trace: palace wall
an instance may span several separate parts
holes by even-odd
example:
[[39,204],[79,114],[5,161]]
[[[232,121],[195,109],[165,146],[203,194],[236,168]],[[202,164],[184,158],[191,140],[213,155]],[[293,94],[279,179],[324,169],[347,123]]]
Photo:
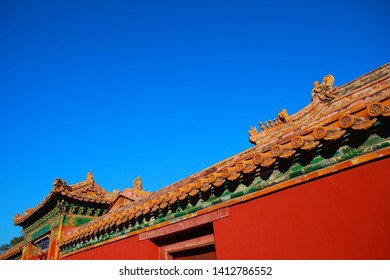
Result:
[[[390,189],[388,174],[390,167],[390,157],[365,164],[317,179],[286,189],[229,207],[228,216],[212,221],[217,259],[390,259],[390,253]],[[135,235],[121,240],[69,255],[63,259],[160,259],[159,247],[151,240],[140,240],[139,235]]]
[[290,116],[284,108],[275,119],[259,123],[261,131],[254,127],[249,130],[249,140],[254,146],[160,190],[152,193],[143,190],[141,177],[133,179],[133,187],[109,193],[95,182],[92,172],[88,173],[85,181],[70,185],[57,177],[48,196],[34,208],[27,209],[24,214],[15,214],[14,224],[22,227],[25,234],[23,242],[0,255],[0,259],[18,258],[31,259],[301,259],[390,259],[390,185],[388,173],[390,169],[390,63],[340,87],[334,85],[334,76],[327,75],[321,84],[315,83],[310,104],[298,112]]

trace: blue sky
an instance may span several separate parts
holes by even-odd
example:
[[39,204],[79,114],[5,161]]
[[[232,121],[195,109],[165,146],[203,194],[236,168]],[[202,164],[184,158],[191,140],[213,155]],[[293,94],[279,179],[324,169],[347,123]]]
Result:
[[1,190],[0,245],[20,234],[20,228],[13,226],[13,216],[37,205],[52,189],[55,178],[59,177],[71,184],[84,180],[88,171],[92,171],[97,182],[109,191],[131,187],[133,178],[142,176],[144,190],[155,191],[251,147],[247,132],[250,126],[275,117],[285,107],[291,115],[309,104],[313,82],[331,73],[335,76],[335,84],[340,86],[390,61],[390,32],[389,5],[384,1],[200,1],[13,1],[1,0],[0,5],[0,186]]

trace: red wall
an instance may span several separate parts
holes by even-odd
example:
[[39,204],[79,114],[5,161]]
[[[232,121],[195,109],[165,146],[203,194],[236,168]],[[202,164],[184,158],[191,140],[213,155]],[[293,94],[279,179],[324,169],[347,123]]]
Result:
[[[229,216],[213,222],[217,259],[390,259],[390,183],[389,179],[390,165],[390,158],[360,166],[325,177],[244,203],[230,207]],[[134,236],[69,256],[64,259],[159,259],[159,247],[149,240],[139,241],[138,236]]]
[[78,260],[82,259],[93,260],[122,260],[126,259],[130,260],[132,259],[136,260],[159,259],[159,251],[158,247],[149,240],[139,241],[137,235],[98,247],[82,252],[81,252],[62,259],[73,260]]
[[390,158],[367,164],[269,195],[230,208],[230,217],[213,222],[217,254],[217,259],[390,259]]

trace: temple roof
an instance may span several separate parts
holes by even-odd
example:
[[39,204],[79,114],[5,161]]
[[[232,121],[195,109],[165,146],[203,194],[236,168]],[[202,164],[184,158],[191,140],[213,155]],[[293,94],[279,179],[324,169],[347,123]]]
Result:
[[[249,132],[251,141],[255,146],[216,164],[178,182],[164,188],[131,204],[124,206],[81,226],[59,243],[61,247],[75,244],[81,240],[85,240],[126,224],[131,220],[154,213],[163,212],[168,206],[206,193],[212,188],[217,189],[225,183],[233,182],[248,175],[278,168],[275,162],[292,160],[296,152],[314,153],[319,145],[323,148],[336,143],[340,144],[342,139],[350,132],[354,135],[363,134],[373,127],[379,118],[390,118],[390,63],[379,68],[341,87],[333,87],[334,79],[331,75],[326,76],[321,84],[316,82],[312,91],[312,100],[310,104],[295,114],[289,116],[286,110],[282,111],[274,121],[267,121],[266,125],[260,124],[262,132],[252,127]],[[206,195],[202,200],[207,201]]]
[[[251,143],[263,146],[285,142],[291,139],[295,136],[304,134],[313,131],[315,128],[332,124],[336,130],[344,129],[343,124],[349,118],[344,118],[342,123],[336,123],[342,114],[347,115],[362,109],[368,102],[372,103],[387,98],[385,94],[378,95],[377,91],[386,90],[389,85],[388,81],[383,84],[379,84],[384,77],[388,79],[390,64],[389,63],[341,87],[333,86],[335,81],[332,75],[325,76],[321,84],[316,81],[312,90],[312,102],[304,108],[290,117],[285,109],[279,114],[274,121],[270,120],[265,122],[265,126],[261,121],[259,124],[262,131],[260,133],[256,127],[252,127],[249,131]],[[354,119],[354,125],[361,123],[363,119],[360,117]],[[375,105],[372,109],[377,109]],[[381,107],[381,110],[385,109]]]
[[91,172],[89,172],[85,181],[80,182],[72,185],[67,185],[66,182],[58,178],[55,180],[53,189],[50,192],[35,208],[27,209],[23,215],[17,214],[14,217],[14,225],[21,225],[33,215],[41,209],[50,201],[54,198],[63,198],[68,200],[71,199],[86,202],[94,203],[99,204],[110,205],[115,199],[117,195],[110,193],[105,190],[99,185],[94,181],[93,176]]

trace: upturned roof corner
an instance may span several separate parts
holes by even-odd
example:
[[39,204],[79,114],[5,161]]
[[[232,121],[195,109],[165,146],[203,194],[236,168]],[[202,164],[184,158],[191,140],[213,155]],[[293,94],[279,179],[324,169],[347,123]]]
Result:
[[[371,103],[380,102],[377,92],[385,89],[389,86],[388,81],[382,81],[390,72],[390,62],[377,69],[351,82],[340,87],[334,86],[335,78],[331,75],[326,75],[321,84],[317,80],[312,91],[311,101],[305,108],[294,114],[289,116],[286,109],[280,112],[275,120],[267,120],[264,125],[261,121],[259,124],[261,131],[254,127],[249,130],[249,139],[252,144],[257,145],[275,145],[282,142],[286,142],[301,134],[306,134],[318,127],[328,127],[328,130],[335,130],[343,129],[344,123],[348,120],[345,116],[342,123],[337,125],[337,120],[335,116],[343,112],[350,115],[358,114],[355,120],[359,123],[366,121],[372,116],[367,114],[358,113],[363,110]],[[385,116],[388,113],[387,104],[379,105]],[[361,125],[362,128],[368,125],[368,121]],[[352,118],[348,118],[350,122]]]
[[61,198],[87,202],[106,205],[110,205],[115,199],[118,196],[105,190],[98,184],[94,181],[93,177],[92,172],[88,172],[86,180],[72,185],[68,185],[66,181],[58,178],[54,181],[52,190],[50,192],[35,208],[30,208],[25,211],[23,215],[21,214],[16,214],[14,217],[14,225],[21,225],[46,205],[52,201]]

